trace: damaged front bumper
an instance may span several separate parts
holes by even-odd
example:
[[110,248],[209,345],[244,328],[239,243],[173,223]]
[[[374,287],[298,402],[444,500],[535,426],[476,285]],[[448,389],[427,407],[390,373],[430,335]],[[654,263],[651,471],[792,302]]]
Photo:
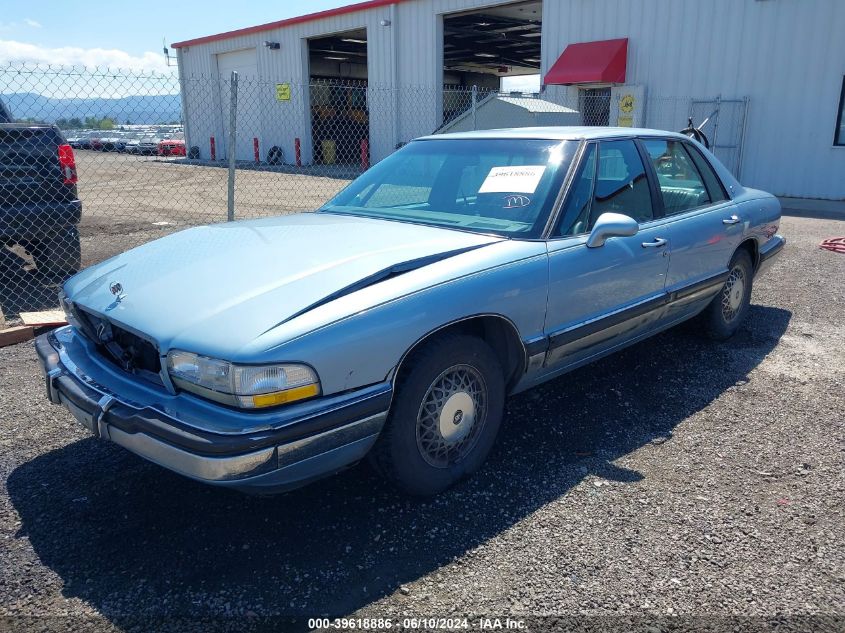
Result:
[[109,440],[146,459],[195,480],[250,492],[269,493],[293,489],[357,462],[370,450],[385,422],[391,399],[391,383],[382,383],[337,396],[328,396],[262,413],[243,412],[202,400],[188,394],[171,395],[121,370],[99,355],[91,342],[69,326],[38,337],[34,343],[44,370],[47,395],[51,402],[65,406],[95,437]]

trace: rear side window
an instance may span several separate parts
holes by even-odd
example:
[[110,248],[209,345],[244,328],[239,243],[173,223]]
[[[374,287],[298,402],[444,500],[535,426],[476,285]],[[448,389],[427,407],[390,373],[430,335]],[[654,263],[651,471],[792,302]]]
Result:
[[710,164],[696,147],[689,143],[684,142],[683,146],[691,157],[703,179],[712,203],[717,203],[729,199],[719,177],[715,172]]
[[710,204],[710,197],[701,175],[680,140],[652,139],[643,139],[643,144],[652,161],[660,189],[666,215],[674,215]]
[[589,228],[593,226],[600,215],[606,212],[614,212],[630,216],[640,223],[648,222],[653,219],[653,210],[650,189],[644,166],[635,144],[632,140],[600,142],[598,170]]

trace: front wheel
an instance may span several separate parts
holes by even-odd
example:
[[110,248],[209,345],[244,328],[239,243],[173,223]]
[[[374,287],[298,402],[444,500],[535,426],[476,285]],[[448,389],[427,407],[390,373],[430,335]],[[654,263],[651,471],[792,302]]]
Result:
[[750,255],[746,250],[739,250],[733,257],[729,265],[729,273],[724,285],[701,315],[704,331],[711,338],[715,340],[727,340],[738,330],[749,311],[753,277],[753,267]]
[[423,496],[439,493],[478,469],[482,465],[494,444],[502,418],[504,403],[504,385],[503,372],[496,356],[488,345],[478,338],[462,335],[447,335],[434,340],[412,356],[397,383],[397,393],[385,428],[369,459],[379,472],[406,493]]

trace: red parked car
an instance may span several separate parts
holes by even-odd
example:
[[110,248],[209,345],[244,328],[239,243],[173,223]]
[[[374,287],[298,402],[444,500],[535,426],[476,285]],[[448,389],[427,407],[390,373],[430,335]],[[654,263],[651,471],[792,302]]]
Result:
[[184,137],[184,134],[174,134],[171,138],[161,140],[158,144],[157,154],[160,156],[186,156],[186,149]]

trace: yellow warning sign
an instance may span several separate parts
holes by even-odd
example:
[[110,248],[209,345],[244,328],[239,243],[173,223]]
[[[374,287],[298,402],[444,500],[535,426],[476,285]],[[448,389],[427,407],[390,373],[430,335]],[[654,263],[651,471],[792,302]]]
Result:
[[291,98],[291,89],[289,83],[281,83],[276,85],[276,97],[277,101],[289,101]]

